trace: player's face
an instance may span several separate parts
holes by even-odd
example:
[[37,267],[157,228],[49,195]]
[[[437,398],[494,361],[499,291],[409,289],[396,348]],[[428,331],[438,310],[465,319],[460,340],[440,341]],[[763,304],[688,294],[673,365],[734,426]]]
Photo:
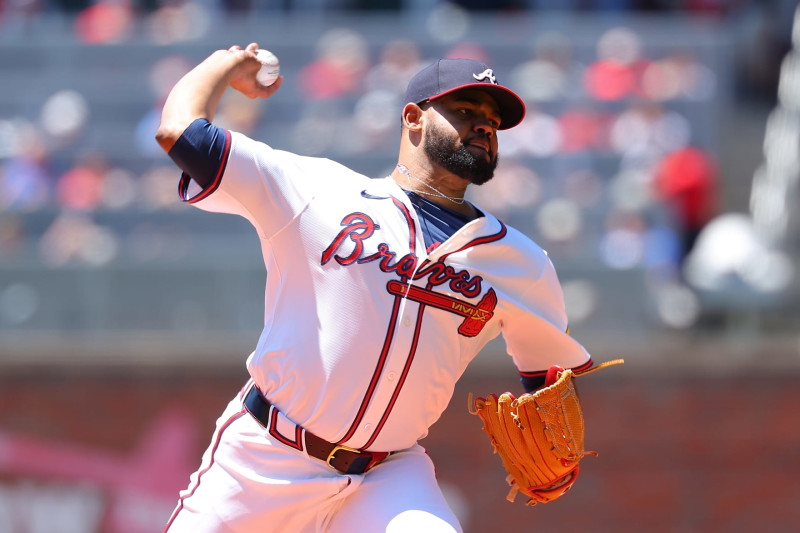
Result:
[[500,122],[499,112],[493,99],[483,91],[463,90],[436,100],[432,107],[445,121],[432,120],[426,123],[425,131],[424,150],[430,160],[456,175],[479,186],[492,178],[498,161],[496,132]]

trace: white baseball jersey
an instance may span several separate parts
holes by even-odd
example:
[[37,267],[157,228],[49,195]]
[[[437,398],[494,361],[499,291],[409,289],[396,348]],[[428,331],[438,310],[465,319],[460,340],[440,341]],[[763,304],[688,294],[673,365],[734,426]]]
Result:
[[371,179],[327,159],[304,157],[275,149],[240,134],[227,132],[230,149],[214,183],[202,191],[184,176],[182,186],[185,200],[204,210],[242,215],[251,222],[259,235],[266,269],[264,330],[246,365],[257,386],[286,417],[323,438],[349,447],[390,452],[411,447],[442,414],[463,371],[488,341],[502,334],[514,363],[521,372],[545,371],[552,363],[573,369],[591,362],[584,348],[569,336],[561,289],[554,268],[544,251],[524,235],[488,214],[471,222],[429,254],[426,250],[416,213],[403,190],[391,178]]

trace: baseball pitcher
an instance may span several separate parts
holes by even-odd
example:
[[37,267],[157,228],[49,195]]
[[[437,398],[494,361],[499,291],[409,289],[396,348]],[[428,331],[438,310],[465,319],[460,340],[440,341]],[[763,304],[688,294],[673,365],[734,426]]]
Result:
[[[178,191],[182,200],[206,211],[241,215],[250,222],[259,236],[266,272],[264,328],[246,364],[251,379],[221,414],[209,445],[166,527],[166,532],[281,532],[294,533],[459,532],[463,530],[438,488],[431,460],[418,443],[449,403],[455,384],[469,363],[490,340],[502,334],[526,390],[567,391],[573,377],[593,365],[587,351],[569,335],[561,289],[553,265],[539,245],[464,198],[467,188],[491,180],[498,158],[497,132],[521,123],[526,107],[487,64],[465,59],[440,59],[410,79],[402,109],[397,109],[402,129],[397,165],[388,177],[367,177],[330,160],[296,155],[213,124],[220,97],[229,87],[252,98],[270,98],[280,87],[283,77],[267,87],[258,82],[257,43],[214,52],[176,83],[164,105],[157,141],[182,171]],[[518,475],[512,486],[533,498],[537,491],[554,495],[573,482],[578,471],[552,473],[545,463],[532,478]],[[575,466],[583,452],[575,402],[560,407],[560,391],[551,409],[569,448],[567,464]],[[498,454],[502,449],[501,431],[490,432],[493,418],[519,412],[492,397],[474,399],[474,413],[480,413]],[[553,435],[555,426],[544,421],[540,432]],[[556,364],[560,370],[545,384],[547,372]]]

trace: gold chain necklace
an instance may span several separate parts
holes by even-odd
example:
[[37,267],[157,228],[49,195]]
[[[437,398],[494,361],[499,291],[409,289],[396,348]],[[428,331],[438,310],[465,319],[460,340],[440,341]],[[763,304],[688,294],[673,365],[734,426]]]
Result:
[[466,199],[453,197],[446,195],[431,185],[423,181],[412,174],[405,165],[398,163],[397,167],[400,172],[404,174],[409,178],[413,179],[432,190],[433,192],[424,191],[413,189],[411,190],[418,194],[435,197],[440,197],[448,200],[456,204],[460,205],[464,203]]

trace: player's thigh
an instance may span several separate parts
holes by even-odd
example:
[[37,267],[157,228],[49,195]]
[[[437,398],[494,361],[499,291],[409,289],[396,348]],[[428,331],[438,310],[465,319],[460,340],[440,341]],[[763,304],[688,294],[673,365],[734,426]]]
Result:
[[347,478],[336,475],[322,462],[312,459],[272,439],[250,414],[242,411],[240,402],[234,400],[219,420],[209,448],[205,452],[200,468],[191,477],[189,487],[181,493],[178,505],[169,524],[168,533],[225,533],[229,532],[244,533],[269,531],[273,533],[298,533],[317,530],[318,516],[326,516],[330,507],[335,504],[350,484]]
[[421,447],[415,446],[410,450],[391,456],[380,465],[364,475],[360,485],[344,501],[330,524],[329,533],[432,533],[458,533],[462,531],[457,518],[448,505],[436,481],[434,467],[430,459]]

